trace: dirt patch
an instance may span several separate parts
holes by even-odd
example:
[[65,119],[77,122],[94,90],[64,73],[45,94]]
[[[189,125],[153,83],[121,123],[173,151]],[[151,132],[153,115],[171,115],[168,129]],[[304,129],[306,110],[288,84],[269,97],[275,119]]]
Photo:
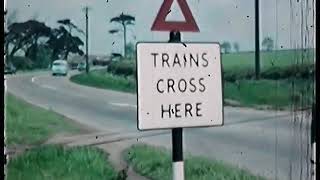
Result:
[[128,166],[127,162],[124,160],[123,155],[124,150],[128,148],[136,142],[132,141],[124,141],[107,144],[105,144],[97,146],[110,154],[109,159],[111,162],[114,168],[118,171],[126,174],[127,176],[127,180],[147,180],[147,178],[142,176],[138,174],[133,170],[132,166]]
[[129,147],[137,141],[133,140],[122,140],[128,138],[122,138],[129,136],[136,136],[136,134],[128,133],[129,134],[110,132],[93,132],[95,133],[90,133],[71,136],[65,133],[57,134],[46,142],[46,144],[58,144],[70,147],[75,146],[83,146],[81,145],[89,146],[93,146],[97,147],[101,149],[109,154],[109,160],[112,165],[121,177],[127,177],[123,179],[130,180],[146,180],[148,179],[134,172],[133,168],[129,166],[122,156],[123,151]]
[[6,159],[10,159],[19,155],[23,153],[28,150],[33,148],[37,146],[34,145],[15,145],[11,146],[7,146],[5,147],[5,151],[4,155],[8,158]]

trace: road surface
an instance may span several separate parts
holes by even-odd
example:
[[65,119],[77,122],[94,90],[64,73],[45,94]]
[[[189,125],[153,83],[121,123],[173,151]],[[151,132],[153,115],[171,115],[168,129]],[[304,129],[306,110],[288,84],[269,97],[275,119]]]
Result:
[[[273,111],[259,111],[250,109],[226,107],[224,109],[225,125],[222,127],[184,129],[184,149],[187,153],[224,161],[224,162],[248,169],[252,172],[266,177],[269,179],[299,179],[303,180],[310,179],[310,146],[309,148],[310,117],[305,113],[300,113]],[[11,93],[31,103],[57,112],[101,131],[115,132],[123,134],[144,134],[151,137],[140,138],[141,141],[156,145],[166,146],[171,149],[171,136],[170,131],[163,130],[159,131],[138,132],[136,118],[136,95],[87,87],[75,84],[69,81],[68,77],[52,77],[49,72],[36,72],[34,73],[19,74],[12,76],[7,76],[7,85],[6,89]]]

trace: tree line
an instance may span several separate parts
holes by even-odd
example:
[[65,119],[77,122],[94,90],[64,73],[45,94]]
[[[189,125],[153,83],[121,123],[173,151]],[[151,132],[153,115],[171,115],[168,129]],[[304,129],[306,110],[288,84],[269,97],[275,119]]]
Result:
[[[222,52],[223,53],[227,54],[231,52],[232,50],[232,46],[234,50],[234,52],[240,52],[240,46],[238,42],[234,42],[231,46],[231,43],[227,41],[225,41],[220,44],[220,45]],[[262,46],[265,51],[269,51],[273,50],[274,46],[274,42],[272,38],[270,37],[265,37],[262,42]]]
[[[56,59],[63,59],[67,60],[69,53],[84,55],[84,53],[81,48],[84,44],[82,40],[78,36],[74,35],[76,31],[79,35],[86,34],[69,19],[62,19],[57,21],[58,27],[54,28],[48,27],[44,22],[40,22],[36,20],[30,20],[23,22],[7,22],[7,28],[4,33],[5,37],[5,50],[8,56],[7,60],[9,60],[15,56],[18,51],[23,52],[25,57],[33,61],[37,61],[39,58],[39,52],[44,51],[49,55],[51,62]],[[114,22],[120,24],[122,28],[117,28],[109,30],[109,34],[116,34],[121,33],[123,37],[124,52],[122,57],[127,58],[131,58],[135,51],[133,43],[127,43],[127,26],[134,25],[135,17],[130,15],[121,13],[120,15],[110,19],[110,23]],[[233,47],[234,52],[240,52],[240,46],[238,42],[234,42],[231,46],[230,42],[225,41],[220,44],[222,53],[230,53]],[[274,44],[273,39],[267,36],[262,42],[262,46],[267,51],[273,50]]]
[[85,33],[75,25],[70,19],[66,19],[58,20],[57,22],[59,26],[56,28],[52,28],[48,26],[44,23],[32,19],[24,22],[20,22],[8,23],[4,35],[4,40],[5,49],[7,56],[6,60],[9,61],[19,52],[23,52],[24,56],[34,62],[39,60],[39,51],[45,51],[50,57],[51,61],[58,59],[67,59],[70,53],[78,54],[82,56],[85,53],[80,49],[84,44],[82,40],[72,32],[76,31],[81,34]]

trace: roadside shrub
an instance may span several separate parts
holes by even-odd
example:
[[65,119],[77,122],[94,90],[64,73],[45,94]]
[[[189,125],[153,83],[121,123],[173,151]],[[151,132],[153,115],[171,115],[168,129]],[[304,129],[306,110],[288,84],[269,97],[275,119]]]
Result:
[[[294,65],[281,67],[277,66],[269,68],[261,72],[260,77],[263,79],[277,80],[282,79],[296,78],[299,79],[308,79],[313,78],[315,72],[315,68],[314,64],[305,64],[303,65]],[[230,82],[234,82],[238,80],[248,79],[252,79],[255,77],[255,73],[254,69],[234,68],[235,69],[230,69],[224,70],[224,80]]]
[[22,56],[18,56],[8,57],[8,60],[12,62],[12,63],[16,68],[18,70],[26,70],[43,69],[47,69],[49,66],[51,62],[51,58],[50,57],[51,51],[45,48],[41,47],[39,47],[38,52],[35,59],[31,59],[28,57]]
[[230,69],[226,70],[223,72],[224,80],[228,81],[229,82],[235,82],[236,80],[247,79],[252,79],[254,76],[254,70],[247,68],[246,69],[242,68],[243,69]]
[[271,79],[276,80],[280,79],[297,78],[308,79],[313,77],[314,76],[315,66],[312,64],[305,64],[303,65],[294,65],[283,67],[273,67],[266,70],[261,73],[261,77],[265,79]]
[[135,61],[125,60],[121,61],[114,61],[109,64],[108,68],[108,72],[109,72],[116,75],[129,76],[135,76],[136,74],[136,66]]
[[37,54],[36,59],[34,61],[34,68],[39,69],[44,69],[48,68],[51,63],[51,56],[50,58],[51,51],[45,48],[41,47],[40,47]]
[[32,70],[33,68],[33,62],[28,58],[21,56],[16,56],[12,57],[9,57],[9,59],[16,68],[18,70]]
[[92,62],[92,63],[95,67],[97,65],[105,66],[109,65],[111,61],[110,60],[106,61],[104,60],[100,60],[94,59]]
[[274,68],[270,68],[265,71],[264,70],[261,74],[261,77],[265,79],[272,79],[276,80],[281,79],[286,76],[283,75],[285,74],[283,70],[284,69],[282,69],[279,67],[272,67]]

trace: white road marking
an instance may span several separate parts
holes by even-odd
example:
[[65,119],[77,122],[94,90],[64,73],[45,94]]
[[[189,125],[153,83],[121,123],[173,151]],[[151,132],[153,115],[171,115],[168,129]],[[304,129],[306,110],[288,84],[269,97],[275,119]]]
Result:
[[42,77],[40,76],[36,77],[32,77],[31,79],[32,83],[36,84],[41,87],[44,88],[50,89],[53,90],[57,90],[57,88],[50,86],[39,83],[36,82],[36,80],[38,77]]
[[130,107],[134,108],[138,107],[135,105],[123,103],[110,103],[111,105],[115,106],[126,107]]
[[31,81],[34,83],[36,78],[37,77],[32,77]]
[[57,90],[57,88],[51,86],[43,85],[38,85],[44,88],[55,90]]

